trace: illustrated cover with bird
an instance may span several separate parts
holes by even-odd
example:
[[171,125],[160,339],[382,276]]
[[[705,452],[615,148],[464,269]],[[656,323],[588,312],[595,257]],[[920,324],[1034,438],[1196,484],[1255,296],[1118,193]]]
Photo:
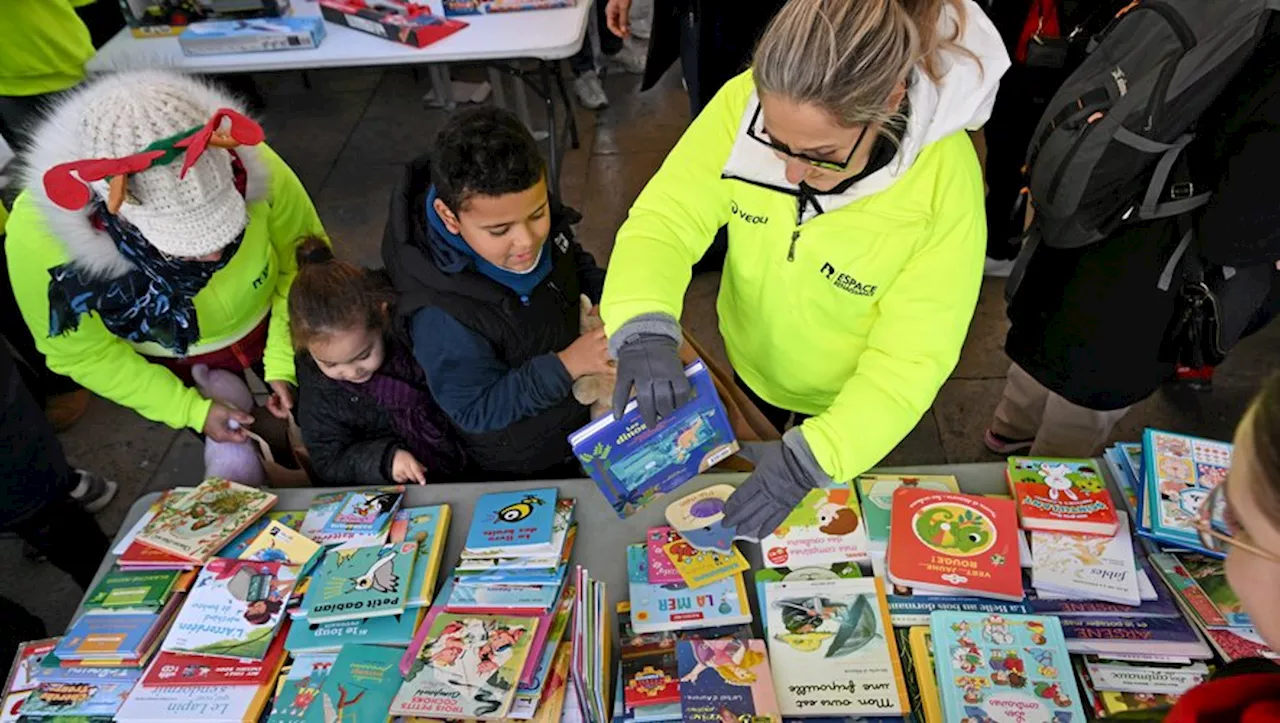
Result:
[[776,692],[783,715],[897,716],[909,712],[905,681],[887,609],[883,585],[879,578],[850,578],[771,583],[766,586],[762,612],[768,619],[768,646]]
[[161,647],[163,651],[259,660],[263,659],[284,616],[284,609],[297,581],[297,568],[277,562],[260,562],[215,558],[206,565],[199,575]]
[[905,486],[940,491],[960,492],[956,478],[951,475],[925,475],[909,476],[874,474],[865,474],[857,478],[857,483],[868,548],[874,550],[884,550],[888,542],[893,498],[893,493],[897,488]]
[[290,527],[276,520],[271,520],[263,530],[250,543],[238,557],[244,560],[278,562],[298,567],[305,571],[310,565],[317,554],[322,550],[321,546]]
[[303,601],[304,615],[308,624],[401,614],[405,611],[411,584],[410,580],[417,551],[417,543],[412,540],[394,544],[332,549],[326,554],[312,580]]
[[836,483],[829,487],[809,491],[801,503],[788,515],[777,529],[760,541],[761,553],[766,567],[804,567],[848,561],[863,562],[868,561],[866,532],[862,524],[858,501],[852,483]]
[[1006,473],[1011,492],[1015,496],[1023,529],[1040,530],[1111,536],[1117,532],[1118,524],[1115,505],[1096,461],[1089,459],[1073,459],[1009,457]]
[[575,499],[562,498],[556,501],[552,529],[553,534],[550,546],[555,552],[533,554],[521,547],[492,547],[477,551],[464,548],[457,568],[459,572],[522,570],[554,570],[567,559],[566,549],[572,545],[576,525],[574,521]]
[[521,556],[559,555],[560,549],[554,545],[558,490],[554,488],[535,489],[488,493],[482,496],[476,501],[471,525],[465,543],[466,552],[475,555],[497,555],[499,550],[506,554]]
[[401,685],[401,678],[397,665],[403,652],[396,648],[367,645],[349,645],[344,647],[337,657],[314,698],[306,708],[303,719],[304,723],[385,723],[391,703]]
[[137,541],[163,551],[200,563],[205,562],[250,524],[268,511],[278,499],[274,494],[226,480],[212,478],[205,480],[190,493],[162,507],[137,537]]
[[388,528],[403,499],[403,487],[387,489],[366,489],[347,492],[331,518],[326,524],[326,532],[336,532],[350,530],[361,532],[375,532]]
[[680,700],[683,720],[733,722],[746,720],[754,723],[780,723],[781,719],[764,640],[682,640],[677,643],[676,655],[678,664]]
[[939,611],[932,616],[930,629],[935,655],[935,668],[945,720],[989,720],[995,723],[1083,723],[1086,719],[1062,632],[1057,619],[1051,616],[993,615]]
[[266,723],[304,723],[306,710],[317,696],[321,687],[327,678],[339,654],[313,654],[296,655],[275,699],[270,715]]
[[974,595],[1021,602],[1024,597],[1018,542],[1020,536],[1014,503],[1010,500],[905,487],[894,491],[887,575],[892,584],[910,587],[917,593],[940,595]]
[[[373,528],[361,525],[346,525],[334,522],[332,518],[340,511],[350,493],[334,492],[315,496],[298,529],[306,537],[324,546],[340,545],[354,547],[386,543],[390,525],[390,519],[380,528]],[[363,490],[367,496],[377,497],[383,504],[403,495],[404,486],[394,485]]]
[[409,579],[409,595],[406,604],[410,607],[419,607],[429,605],[433,597],[437,578],[451,517],[451,509],[448,504],[411,508],[398,511],[392,525],[390,536],[391,543],[409,541],[418,543],[418,551]]
[[751,623],[752,617],[742,574],[736,574],[694,590],[683,584],[658,585],[649,583],[647,577],[647,550],[644,544],[634,544],[627,547],[628,581],[632,627],[638,634]]
[[427,717],[495,719],[504,717],[510,710],[538,620],[533,618],[498,615],[461,615],[442,613],[432,621],[424,645],[411,666],[390,708],[391,715]]

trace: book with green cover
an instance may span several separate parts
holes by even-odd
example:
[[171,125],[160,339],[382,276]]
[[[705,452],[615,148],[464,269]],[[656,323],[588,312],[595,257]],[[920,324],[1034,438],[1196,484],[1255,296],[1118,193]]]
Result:
[[336,660],[338,653],[331,654],[308,654],[296,655],[288,672],[282,679],[280,689],[275,698],[267,723],[304,723],[305,713],[317,696]]
[[305,723],[384,723],[388,718],[388,709],[401,684],[401,676],[397,666],[404,652],[396,648],[366,645],[348,645],[340,652],[329,671],[316,697],[306,709],[304,719]]
[[393,542],[410,541],[418,543],[418,551],[409,580],[409,596],[407,602],[408,607],[428,606],[432,601],[451,516],[451,508],[446,504],[435,506],[401,509],[392,525],[391,538]]
[[326,554],[303,600],[306,622],[313,623],[402,614],[406,607],[414,562],[418,547],[414,540],[384,545],[333,549]]
[[166,602],[181,572],[176,570],[136,571],[125,571],[115,568],[108,572],[88,596],[84,604],[85,609],[108,611],[156,611]]
[[869,474],[864,474],[857,479],[858,492],[862,502],[862,515],[866,528],[866,536],[868,547],[873,550],[884,550],[888,542],[893,493],[897,488],[905,486],[941,491],[960,492],[958,482],[953,475],[918,475],[912,476]]

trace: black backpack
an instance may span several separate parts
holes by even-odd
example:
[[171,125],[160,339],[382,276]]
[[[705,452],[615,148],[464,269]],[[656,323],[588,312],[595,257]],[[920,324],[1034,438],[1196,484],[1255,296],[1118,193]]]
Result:
[[1239,71],[1256,46],[1272,10],[1280,8],[1280,0],[1138,0],[1124,10],[1092,43],[1085,61],[1064,81],[1037,126],[1027,157],[1030,194],[1035,213],[1034,229],[1028,242],[1058,248],[1078,248],[1106,239],[1121,224],[1184,214],[1208,202],[1208,192],[1181,178],[1171,184],[1171,177],[1199,119]]

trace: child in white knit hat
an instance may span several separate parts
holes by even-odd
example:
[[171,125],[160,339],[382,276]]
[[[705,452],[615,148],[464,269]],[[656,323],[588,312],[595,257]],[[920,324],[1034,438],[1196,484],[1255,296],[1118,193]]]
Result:
[[219,441],[242,441],[252,416],[203,398],[190,384],[190,368],[197,363],[237,371],[255,367],[273,390],[268,407],[275,416],[287,417],[293,403],[294,366],[288,326],[287,294],[296,271],[293,242],[302,235],[323,235],[322,225],[305,190],[288,166],[263,141],[263,131],[231,98],[196,78],[168,72],[119,73],[96,80],[62,100],[32,132],[25,189],[14,205],[8,228],[8,270],[21,311],[50,367],[104,397],[175,428],[189,427]]

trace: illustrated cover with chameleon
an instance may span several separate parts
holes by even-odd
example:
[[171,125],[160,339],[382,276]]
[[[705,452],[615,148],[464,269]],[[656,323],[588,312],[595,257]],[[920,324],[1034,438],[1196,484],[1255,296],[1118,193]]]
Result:
[[737,452],[739,447],[709,372],[700,360],[696,360],[684,369],[694,391],[691,400],[650,429],[642,420],[635,399],[629,402],[621,419],[615,420],[612,415],[605,415],[570,435],[569,440],[575,454],[619,516],[624,518]]
[[1062,631],[1057,619],[1051,616],[996,615],[950,612],[937,612],[930,618],[937,677],[945,720],[975,720],[993,723],[1083,723],[1086,719]]
[[398,615],[404,612],[408,598],[413,567],[417,551],[417,543],[412,540],[394,544],[335,549],[328,552],[311,582],[304,600],[305,617],[308,624],[387,615]]

